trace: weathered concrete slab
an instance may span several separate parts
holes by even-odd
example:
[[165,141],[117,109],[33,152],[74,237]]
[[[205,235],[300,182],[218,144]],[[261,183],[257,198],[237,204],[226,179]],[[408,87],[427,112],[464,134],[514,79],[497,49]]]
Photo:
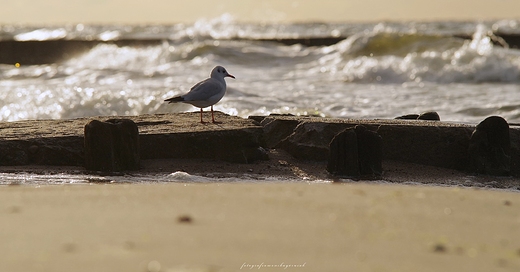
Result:
[[[269,126],[264,127],[264,131],[268,132],[274,128],[286,127],[294,128],[292,132],[288,130],[276,129],[278,133],[273,136],[267,133],[265,137],[269,147],[283,149],[299,159],[326,161],[328,153],[328,146],[333,137],[341,131],[359,124],[366,126],[370,130],[377,131],[383,140],[383,159],[401,161],[461,170],[468,170],[469,164],[468,149],[470,136],[476,127],[472,125],[434,121],[404,120],[393,119],[387,120],[363,120],[284,116],[268,116],[260,122]],[[520,128],[516,126],[510,126],[511,142],[511,171],[513,175],[519,175],[520,158]]]
[[[194,113],[164,114],[123,117],[133,121],[137,124],[140,136],[140,151],[142,159],[165,158],[206,158],[238,162],[247,162],[263,157],[259,147],[262,143],[263,130],[259,124],[252,120],[217,113],[216,119],[223,122],[219,124],[202,124],[198,122],[198,112]],[[84,165],[84,126],[91,120],[105,121],[115,117],[95,117],[67,120],[35,120],[15,122],[0,122],[0,165],[17,165],[36,164],[59,165]]]
[[[216,117],[222,124],[199,124],[198,112],[193,113],[165,114],[117,117],[130,119],[136,123],[139,129],[141,159],[194,158],[202,158],[244,163],[267,158],[261,147],[283,149],[298,159],[327,162],[329,151],[329,145],[333,137],[341,131],[357,125],[363,125],[369,130],[376,131],[382,138],[382,150],[383,160],[408,162],[467,171],[470,162],[468,153],[469,141],[476,125],[459,124],[435,121],[401,120],[338,119],[313,117],[279,116],[257,117],[246,119],[218,113]],[[0,165],[25,165],[29,164],[52,165],[84,165],[84,142],[83,127],[90,121],[94,119],[105,121],[114,117],[98,117],[67,120],[43,120],[0,123]],[[511,156],[511,175],[520,176],[520,126],[510,124]]]

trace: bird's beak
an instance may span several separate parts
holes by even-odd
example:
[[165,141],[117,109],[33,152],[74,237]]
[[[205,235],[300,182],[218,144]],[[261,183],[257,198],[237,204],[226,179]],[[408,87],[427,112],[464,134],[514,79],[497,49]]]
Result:
[[230,77],[234,79],[235,79],[235,76],[234,76],[230,74],[225,75],[229,77]]

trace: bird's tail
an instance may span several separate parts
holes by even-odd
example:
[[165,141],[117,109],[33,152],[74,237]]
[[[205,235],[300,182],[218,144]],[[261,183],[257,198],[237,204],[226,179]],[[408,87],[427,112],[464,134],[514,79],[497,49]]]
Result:
[[165,100],[163,101],[171,103],[180,102],[184,101],[184,98],[181,96],[176,96],[178,97],[173,97]]

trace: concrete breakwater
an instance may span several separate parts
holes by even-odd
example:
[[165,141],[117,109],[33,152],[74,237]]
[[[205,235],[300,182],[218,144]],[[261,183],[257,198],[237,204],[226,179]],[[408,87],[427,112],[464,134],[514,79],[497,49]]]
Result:
[[[196,159],[200,158],[239,163],[251,163],[258,160],[269,160],[266,149],[283,149],[298,160],[325,161],[329,160],[329,145],[334,136],[346,129],[361,125],[380,134],[382,141],[382,160],[393,160],[466,171],[472,171],[472,155],[470,151],[471,142],[476,126],[472,125],[431,121],[389,119],[385,120],[361,119],[362,120],[311,117],[285,116],[253,116],[247,119],[218,113],[217,117],[221,124],[200,124],[197,120],[198,111],[193,113],[164,114],[118,117],[132,120],[138,128],[139,138],[138,152],[141,159]],[[36,120],[0,123],[0,165],[66,165],[85,166],[85,125],[94,120],[106,121],[114,117],[97,117],[66,120]],[[508,147],[502,150],[507,160],[508,168],[507,175],[520,176],[520,127],[509,124]],[[487,139],[491,137],[484,134],[481,138]],[[476,145],[487,145],[478,141]]]
[[[127,46],[134,47],[140,47],[161,45],[169,40],[165,39],[122,39],[105,41],[99,40],[65,39],[60,39],[56,40],[32,41],[0,40],[0,64],[13,64],[18,63],[22,65],[32,65],[54,63],[65,60],[87,51],[100,44],[113,44],[119,47]],[[260,41],[274,42],[286,45],[300,44],[306,46],[326,46],[335,44],[347,38],[347,36],[342,36],[338,37],[290,38],[264,39],[255,40]],[[494,33],[491,40],[496,46],[506,46],[510,48],[520,48],[520,35],[507,33]],[[472,39],[471,35],[463,34],[449,36],[457,39],[470,40]]]

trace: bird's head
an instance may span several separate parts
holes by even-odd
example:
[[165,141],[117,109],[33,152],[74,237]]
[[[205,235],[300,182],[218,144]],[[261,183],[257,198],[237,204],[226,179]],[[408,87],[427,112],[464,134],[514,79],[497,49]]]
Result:
[[212,71],[210,76],[213,78],[217,77],[221,78],[230,77],[235,79],[235,76],[229,74],[225,68],[221,66],[216,66]]

